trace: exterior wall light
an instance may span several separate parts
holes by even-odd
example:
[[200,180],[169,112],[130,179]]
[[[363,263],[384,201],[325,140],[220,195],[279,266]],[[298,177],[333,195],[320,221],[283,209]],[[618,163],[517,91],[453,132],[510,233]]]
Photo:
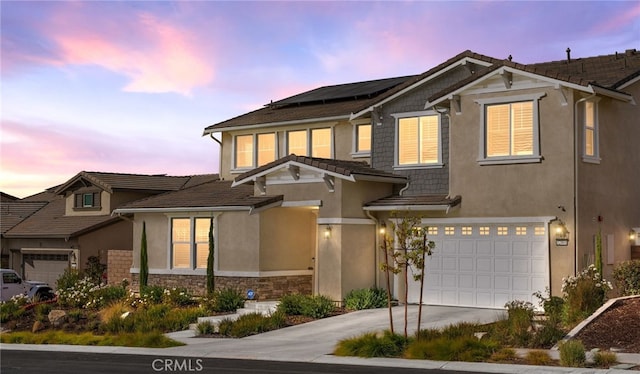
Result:
[[629,240],[633,243],[631,244],[640,245],[637,243],[640,243],[640,228],[634,228],[630,230],[629,235]]
[[562,220],[559,219],[555,231],[555,237],[556,245],[559,246],[567,246],[569,241],[569,232],[565,224]]
[[331,236],[332,229],[331,226],[326,226],[324,232],[324,237],[325,239],[329,239]]
[[379,232],[381,235],[385,235],[386,233],[386,225],[383,221],[383,223],[381,223],[379,230]]

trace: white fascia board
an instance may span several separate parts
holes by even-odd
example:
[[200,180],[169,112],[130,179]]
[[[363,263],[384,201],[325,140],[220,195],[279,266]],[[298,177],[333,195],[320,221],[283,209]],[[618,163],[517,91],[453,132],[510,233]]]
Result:
[[467,217],[445,218],[424,218],[420,221],[425,224],[507,224],[530,223],[548,223],[558,217],[552,216],[542,216],[540,217]]
[[374,225],[377,223],[373,220],[368,218],[348,218],[339,217],[335,218],[317,218],[317,225]]
[[269,174],[273,173],[274,171],[292,166],[296,166],[301,169],[312,170],[316,171],[320,174],[324,174],[336,177],[345,180],[354,182],[355,180],[354,175],[347,176],[326,170],[315,167],[307,164],[294,161],[287,161],[287,162],[253,175],[249,177],[232,183],[232,187],[251,181],[255,181],[256,179],[261,177],[265,177]]
[[478,60],[473,58],[466,57],[453,63],[442,69],[428,76],[406,88],[361,111],[351,115],[349,120],[353,120],[369,112],[373,111],[374,108],[395,99],[404,94],[441,75],[459,66],[465,65],[469,62],[487,67],[493,65],[485,61]]
[[616,89],[621,90],[637,82],[640,82],[640,75],[636,77],[623,84]]
[[249,211],[249,215],[253,215],[272,208],[278,207],[282,205],[282,200],[281,200],[274,202],[257,208],[253,208],[253,206]]
[[302,201],[286,201],[282,202],[282,207],[308,207],[317,208],[322,206],[322,200],[306,200]]
[[335,116],[329,117],[322,117],[299,120],[283,121],[257,124],[242,126],[225,127],[225,128],[205,130],[203,133],[203,136],[210,133],[227,132],[243,130],[274,127],[283,126],[304,125],[314,123],[333,122],[343,120],[350,120],[350,115],[346,115]]
[[618,100],[622,101],[627,102],[633,105],[636,105],[634,98],[632,96],[622,92],[605,88],[599,86],[589,85],[593,93],[600,95],[609,97]]
[[397,183],[407,183],[407,178],[399,176],[398,177],[384,176],[376,176],[361,174],[355,174],[355,173],[351,175],[354,176],[355,181],[369,181],[374,182]]
[[149,213],[165,213],[188,212],[210,212],[233,211],[250,211],[252,207],[248,206],[215,206],[211,207],[184,207],[162,208],[122,208],[114,210],[113,214],[117,215],[122,214]]
[[368,211],[394,211],[398,212],[407,211],[446,211],[452,207],[446,204],[441,204],[439,205],[404,205],[382,206],[377,206],[363,207],[363,210]]

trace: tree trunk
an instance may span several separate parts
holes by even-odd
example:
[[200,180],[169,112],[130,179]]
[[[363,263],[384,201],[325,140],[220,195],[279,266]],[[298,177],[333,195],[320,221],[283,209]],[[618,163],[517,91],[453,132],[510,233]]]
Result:
[[385,266],[386,285],[387,291],[387,297],[389,317],[390,326],[390,330],[391,334],[394,334],[394,329],[392,309],[392,301],[390,283],[390,273],[388,257],[387,249],[387,245],[386,236],[383,239],[383,246]]

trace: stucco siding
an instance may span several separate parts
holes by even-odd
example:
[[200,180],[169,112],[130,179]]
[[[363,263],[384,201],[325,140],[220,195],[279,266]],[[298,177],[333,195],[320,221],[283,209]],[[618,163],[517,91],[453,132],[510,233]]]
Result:
[[299,270],[306,270],[314,265],[312,259],[315,255],[316,231],[315,213],[310,208],[274,208],[260,213],[260,271]]
[[260,270],[260,257],[259,253],[260,239],[260,215],[249,215],[247,211],[240,211],[238,212],[224,212],[216,219],[217,227],[216,233],[218,236],[216,250],[218,254],[218,269],[222,271],[245,271],[256,272]]

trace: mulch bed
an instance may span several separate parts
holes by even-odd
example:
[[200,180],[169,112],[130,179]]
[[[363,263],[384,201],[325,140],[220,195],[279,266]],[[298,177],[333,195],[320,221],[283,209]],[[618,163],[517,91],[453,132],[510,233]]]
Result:
[[598,348],[602,350],[609,350],[614,349],[619,352],[632,353],[640,353],[640,297],[630,299],[620,300],[591,322],[576,335],[576,339],[581,340],[587,349]]

